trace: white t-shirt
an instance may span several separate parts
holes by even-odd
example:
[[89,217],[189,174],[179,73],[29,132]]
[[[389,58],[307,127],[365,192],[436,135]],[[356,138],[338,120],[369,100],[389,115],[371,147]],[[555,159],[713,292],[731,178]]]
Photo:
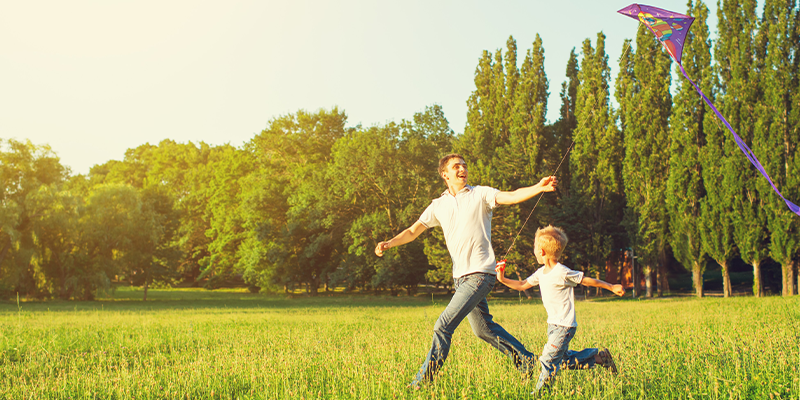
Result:
[[547,312],[548,316],[547,323],[552,324],[569,327],[577,327],[575,312],[574,287],[578,285],[582,280],[585,273],[572,270],[559,263],[548,272],[544,273],[545,267],[540,268],[527,278],[527,282],[534,286],[538,284],[542,295],[543,304]]
[[471,273],[480,272],[495,275],[495,256],[491,244],[491,221],[493,208],[497,206],[495,198],[499,190],[489,187],[468,185],[454,196],[447,190],[438,198],[433,200],[418,220],[427,228],[442,226],[447,247],[453,263],[453,277],[457,278]]

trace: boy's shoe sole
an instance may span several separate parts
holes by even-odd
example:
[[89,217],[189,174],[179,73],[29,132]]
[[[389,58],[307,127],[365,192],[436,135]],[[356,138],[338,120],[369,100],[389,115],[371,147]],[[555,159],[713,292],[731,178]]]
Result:
[[603,348],[598,354],[601,360],[600,365],[607,369],[610,369],[612,373],[617,374],[618,372],[616,365],[610,352],[607,348]]

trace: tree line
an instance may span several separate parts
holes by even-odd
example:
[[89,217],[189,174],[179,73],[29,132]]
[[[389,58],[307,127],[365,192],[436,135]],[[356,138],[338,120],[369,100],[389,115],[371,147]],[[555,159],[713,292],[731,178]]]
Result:
[[[143,286],[145,299],[148,288],[181,283],[201,284],[211,289],[237,282],[254,290],[279,291],[303,287],[309,293],[335,288],[414,292],[421,282],[451,287],[451,263],[441,232],[435,229],[419,240],[375,258],[374,245],[410,226],[445,187],[436,171],[439,157],[452,152],[463,154],[470,168],[470,182],[508,190],[533,184],[558,170],[560,190],[543,198],[532,215],[535,201],[495,210],[492,239],[498,258],[507,253],[521,278],[534,270],[533,235],[536,227],[550,223],[564,227],[571,239],[564,257],[571,266],[601,278],[609,266],[623,263],[621,249],[634,249],[643,270],[647,296],[669,291],[666,264],[672,256],[692,273],[695,293],[702,297],[704,268],[713,261],[722,268],[724,296],[731,295],[730,264],[737,257],[753,267],[753,295],[764,296],[761,268],[768,259],[781,264],[783,295],[795,295],[800,244],[797,219],[739,150],[732,137],[685,78],[673,83],[671,71],[677,68],[647,28],[639,26],[635,39],[624,41],[613,92],[604,33],[571,51],[560,93],[560,114],[553,124],[546,121],[549,81],[544,70],[544,45],[539,35],[521,58],[512,36],[503,50],[484,51],[477,64],[464,134],[454,135],[440,106],[431,106],[407,120],[369,127],[349,126],[343,110],[300,111],[272,119],[266,128],[241,147],[163,141],[127,150],[124,159],[94,166],[87,175],[72,175],[48,146],[0,138],[0,295],[39,298],[90,299],[116,282]],[[766,0],[759,17],[756,0],[718,3],[718,39],[711,43],[707,23],[708,7],[701,1],[687,3],[687,13],[696,18],[684,46],[683,65],[759,158],[787,199],[800,200],[800,79],[800,14],[793,0]],[[634,277],[634,292],[638,295],[640,278]]]

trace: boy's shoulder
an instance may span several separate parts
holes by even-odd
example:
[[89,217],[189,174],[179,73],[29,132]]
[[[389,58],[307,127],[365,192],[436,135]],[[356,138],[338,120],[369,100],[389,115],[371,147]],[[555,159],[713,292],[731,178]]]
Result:
[[563,272],[566,272],[573,271],[573,270],[560,262],[558,262],[555,267],[554,269],[558,269]]
[[580,272],[571,269],[563,264],[559,262],[549,271],[545,275],[544,271],[544,267],[538,269],[535,273],[542,274],[542,276],[546,276],[552,280],[559,281],[564,280],[573,275]]

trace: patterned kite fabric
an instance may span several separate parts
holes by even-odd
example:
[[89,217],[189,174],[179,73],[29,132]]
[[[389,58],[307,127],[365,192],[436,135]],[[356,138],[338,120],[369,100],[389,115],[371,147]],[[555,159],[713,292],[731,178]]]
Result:
[[732,134],[736,143],[748,159],[768,181],[775,191],[787,205],[789,209],[797,215],[800,215],[800,207],[785,198],[775,185],[770,177],[753,152],[735,131],[707,97],[687,74],[682,65],[681,60],[682,52],[685,40],[694,18],[689,16],[650,6],[637,4],[633,4],[618,11],[622,14],[638,20],[647,26],[664,47],[680,68],[684,76],[689,80],[700,95]]

